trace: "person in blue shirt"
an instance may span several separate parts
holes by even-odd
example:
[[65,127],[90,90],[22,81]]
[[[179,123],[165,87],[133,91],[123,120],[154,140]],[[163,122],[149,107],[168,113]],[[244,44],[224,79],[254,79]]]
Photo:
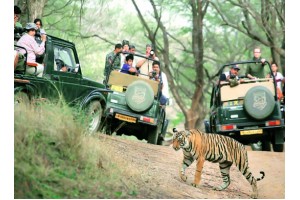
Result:
[[132,66],[133,62],[133,56],[134,55],[130,54],[126,56],[125,61],[125,62],[122,67],[121,70],[122,73],[125,73],[133,75],[138,75],[137,70],[136,68]]

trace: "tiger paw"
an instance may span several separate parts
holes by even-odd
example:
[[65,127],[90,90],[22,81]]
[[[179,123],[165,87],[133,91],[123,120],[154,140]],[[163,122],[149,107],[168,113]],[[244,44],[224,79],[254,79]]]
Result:
[[252,200],[253,199],[257,199],[258,198],[258,194],[256,193],[252,194],[251,195]]
[[222,185],[215,187],[217,186],[213,187],[213,190],[220,191],[221,191],[227,188],[229,184],[224,185],[223,183]]
[[194,187],[197,187],[197,184],[194,183],[190,184]]
[[220,186],[217,187],[215,186],[214,185],[213,190],[220,191],[221,191],[221,190]]
[[187,179],[187,176],[185,175],[180,175],[181,178],[185,183]]

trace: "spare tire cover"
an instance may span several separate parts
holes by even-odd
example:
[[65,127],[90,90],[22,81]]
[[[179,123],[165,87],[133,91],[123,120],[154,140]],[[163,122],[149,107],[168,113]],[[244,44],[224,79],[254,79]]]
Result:
[[274,97],[269,89],[263,86],[255,86],[249,90],[245,96],[244,102],[244,106],[247,113],[252,117],[256,119],[263,119],[267,117],[272,113],[274,109],[275,103]]
[[154,93],[152,88],[147,82],[140,80],[139,80],[132,83],[128,86],[126,91],[125,98],[127,105],[133,110],[137,112],[141,112],[146,110],[153,104],[154,98]]

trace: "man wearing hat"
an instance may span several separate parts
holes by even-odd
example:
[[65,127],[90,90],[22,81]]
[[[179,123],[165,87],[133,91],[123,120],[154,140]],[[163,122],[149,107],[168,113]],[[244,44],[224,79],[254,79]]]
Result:
[[[41,36],[42,43],[40,44],[37,43],[34,37],[37,29],[37,27],[35,23],[27,23],[25,29],[26,29],[26,33],[18,40],[17,45],[24,47],[27,51],[27,64],[30,63],[30,65],[26,67],[26,73],[31,74],[35,74],[35,72],[38,77],[41,77],[43,73],[44,67],[42,64],[36,62],[36,56],[38,55],[42,55],[45,51],[45,47],[46,35]],[[21,49],[20,48],[20,53],[25,54],[25,50]],[[29,67],[31,66],[36,66],[34,67]]]
[[227,81],[229,82],[231,87],[233,87],[237,85],[242,82],[244,81],[238,77],[238,73],[240,69],[238,65],[232,65],[230,71],[223,73],[220,78],[220,81]]

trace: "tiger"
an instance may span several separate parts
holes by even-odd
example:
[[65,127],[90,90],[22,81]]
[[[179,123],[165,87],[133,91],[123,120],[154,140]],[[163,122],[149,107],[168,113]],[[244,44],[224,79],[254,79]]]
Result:
[[173,130],[173,137],[172,146],[176,152],[177,151],[182,148],[184,157],[181,165],[180,172],[180,177],[185,183],[188,177],[185,175],[185,171],[196,159],[196,169],[194,179],[192,186],[196,187],[200,184],[201,176],[203,165],[205,160],[215,163],[219,163],[219,167],[222,175],[223,183],[219,186],[212,188],[215,190],[221,191],[226,189],[230,184],[230,168],[233,163],[237,166],[239,170],[248,181],[252,187],[253,193],[251,194],[251,198],[258,198],[257,182],[263,179],[265,175],[264,171],[260,171],[261,177],[256,179],[249,170],[247,150],[246,150],[244,145],[229,137],[217,134],[210,133],[206,133],[202,132],[197,129],[178,131],[175,127]]

